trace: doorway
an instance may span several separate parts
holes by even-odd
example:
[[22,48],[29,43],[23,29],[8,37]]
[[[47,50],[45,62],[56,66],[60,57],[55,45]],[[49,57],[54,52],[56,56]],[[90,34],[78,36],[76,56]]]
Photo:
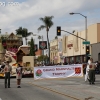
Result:
[[98,53],[98,61],[100,61],[100,53]]

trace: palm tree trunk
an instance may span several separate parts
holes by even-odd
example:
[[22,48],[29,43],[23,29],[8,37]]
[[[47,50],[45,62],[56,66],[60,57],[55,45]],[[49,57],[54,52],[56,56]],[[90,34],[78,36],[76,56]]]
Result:
[[48,44],[49,56],[48,54],[49,58],[49,65],[50,63],[50,46],[49,42],[48,33],[49,30],[47,28],[47,40]]
[[26,46],[27,44],[27,38],[25,36]]

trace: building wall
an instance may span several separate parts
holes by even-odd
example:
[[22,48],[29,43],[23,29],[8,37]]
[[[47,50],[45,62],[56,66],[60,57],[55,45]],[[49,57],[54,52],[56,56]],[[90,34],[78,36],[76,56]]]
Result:
[[97,34],[98,32],[97,37],[97,42],[100,42],[100,23],[98,23],[97,26]]
[[[62,46],[63,46],[62,52],[64,57],[75,57],[76,60],[76,58],[78,59],[84,59],[85,62],[86,47],[86,44],[82,44],[84,43],[82,42],[86,40],[82,40],[85,39],[86,39],[86,35],[87,35],[87,40],[88,42],[89,40],[91,45],[92,44],[100,42],[100,23],[96,23],[96,24],[91,25],[87,27],[87,34],[85,32],[85,30],[79,32],[77,31],[76,30],[74,34],[82,38],[84,38],[82,39],[76,37],[72,35],[69,35],[65,37],[67,38],[63,37],[62,38],[62,44],[63,42]],[[95,47],[94,46],[94,50],[90,45],[90,54],[92,53],[94,56],[95,54],[93,54]],[[57,44],[57,40],[55,44],[54,41],[53,41],[50,46],[54,46]],[[57,51],[56,54],[58,54],[58,62],[60,62],[59,53],[59,51]],[[53,55],[54,57],[55,52],[54,54],[54,50],[51,55]],[[97,57],[96,57],[95,56],[95,60],[97,60]],[[97,50],[99,49],[97,48],[96,48]],[[53,59],[53,57],[50,58]],[[84,60],[80,60],[82,61]],[[96,55],[97,56],[97,53]]]
[[62,48],[63,56],[65,56],[66,58],[68,51],[68,46],[67,48],[68,42],[68,36],[63,36],[62,41]]
[[90,44],[97,43],[97,33],[98,35],[97,31],[98,33],[97,29],[98,25],[97,27],[98,24],[95,24],[88,26],[87,37],[88,37],[87,40],[90,41]]
[[100,43],[95,43],[97,44],[92,44],[91,47],[91,52],[92,50],[91,54],[93,59],[93,61],[98,61],[99,60],[100,62],[100,57],[98,56],[100,52]]
[[[80,39],[80,54],[83,55],[85,54],[86,46],[87,45],[83,44],[83,41],[85,40]],[[80,37],[84,38],[83,39],[87,38],[85,36],[85,31],[80,31],[82,32],[78,32],[80,33]]]
[[23,67],[28,61],[30,64],[30,66],[28,67],[32,68],[32,69],[34,73],[34,56],[23,56]]
[[[58,41],[58,59],[57,63],[59,63],[63,62],[63,50],[65,53],[66,49],[66,43],[65,45],[66,40],[66,36],[63,36],[63,38],[59,38]],[[63,48],[64,46],[64,50]]]
[[[70,46],[70,45],[73,45],[73,35],[70,35],[68,36],[68,40],[67,40],[67,56],[73,56],[75,54],[73,53],[73,46]],[[69,45],[69,46],[68,46]]]
[[74,54],[72,55],[80,55],[81,54],[80,50],[81,46],[80,48],[81,44],[80,46],[81,42],[80,44],[80,38],[75,37],[78,36],[80,37],[80,34],[77,30],[74,34],[77,36],[73,36],[73,50]]
[[42,50],[39,49],[39,50],[35,52],[36,56],[38,56],[42,55]]
[[53,63],[58,63],[59,58],[58,53],[58,39],[55,39],[51,41],[50,44],[50,61]]

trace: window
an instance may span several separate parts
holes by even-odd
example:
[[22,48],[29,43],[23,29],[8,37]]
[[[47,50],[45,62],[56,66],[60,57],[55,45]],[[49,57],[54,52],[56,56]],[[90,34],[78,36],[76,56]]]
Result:
[[30,67],[30,62],[26,62],[26,67]]

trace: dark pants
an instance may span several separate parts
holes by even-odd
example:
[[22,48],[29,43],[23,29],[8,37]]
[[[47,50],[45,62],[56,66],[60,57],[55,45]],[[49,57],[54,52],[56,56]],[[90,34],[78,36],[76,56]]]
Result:
[[95,70],[89,70],[89,73],[90,83],[94,83],[95,81]]
[[8,80],[8,87],[10,87],[10,72],[5,72],[5,89],[7,86],[7,78]]

